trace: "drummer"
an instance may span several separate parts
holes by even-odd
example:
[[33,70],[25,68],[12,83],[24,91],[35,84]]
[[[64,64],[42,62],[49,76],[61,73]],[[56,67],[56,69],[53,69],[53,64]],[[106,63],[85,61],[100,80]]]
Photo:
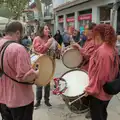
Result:
[[86,89],[86,95],[90,95],[90,108],[92,120],[107,120],[107,107],[112,97],[112,96],[105,93],[103,89],[103,85],[107,82],[114,80],[117,77],[119,69],[119,61],[118,52],[117,52],[115,47],[116,43],[116,37],[115,32],[112,26],[105,24],[101,24],[99,25],[98,25],[94,28],[93,33],[94,40],[96,45],[101,45],[94,53],[91,57],[89,64],[89,66],[88,73],[90,82],[87,88]]
[[[79,48],[81,47],[77,44],[75,44],[72,46],[80,50],[80,52],[83,56],[84,60],[83,58],[83,61],[81,69],[87,71],[88,73],[89,61],[89,60],[91,56],[99,46],[100,45],[96,45],[95,46],[94,41],[92,37],[92,32],[93,28],[97,25],[94,23],[89,23],[88,26],[88,32],[86,33],[87,37],[87,40],[84,45],[83,48]],[[88,115],[87,113],[86,118],[90,118],[90,112],[88,112]]]
[[[37,34],[38,36],[34,38],[33,43],[33,45],[34,51],[40,54],[46,54],[48,50],[51,46],[53,42],[54,39],[52,37],[50,38],[49,36],[50,30],[48,26],[46,25],[42,25],[42,26],[38,28]],[[48,107],[52,106],[49,101],[50,93],[50,83],[48,84],[44,87],[44,92],[45,90],[44,95],[45,103]],[[42,86],[40,87],[37,86],[36,97],[36,103],[34,107],[37,108],[40,106],[42,97]]]
[[[23,28],[21,23],[19,22],[14,21],[14,22],[8,24],[5,30],[6,34],[0,41],[0,49],[1,49],[4,43],[9,41],[14,40],[16,43],[11,43],[7,48],[4,54],[4,72],[8,75],[5,75],[1,70],[2,75],[0,77],[0,103],[1,113],[4,120],[32,120],[33,111],[34,101],[34,94],[31,85],[26,85],[18,83],[12,80],[13,79],[20,82],[26,82],[24,81],[29,80],[33,81],[37,78],[39,71],[34,71],[31,67],[30,61],[30,57],[28,53],[24,47],[18,43],[21,43],[21,37],[23,32]],[[0,55],[0,61],[1,59],[1,53]],[[0,67],[1,69],[1,65]]]

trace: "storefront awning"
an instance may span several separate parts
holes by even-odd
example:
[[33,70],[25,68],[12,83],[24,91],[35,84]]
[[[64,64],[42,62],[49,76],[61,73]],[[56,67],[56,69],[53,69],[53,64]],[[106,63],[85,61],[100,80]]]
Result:
[[53,10],[56,12],[64,9],[66,9],[73,6],[80,4],[84,4],[83,3],[91,1],[92,0],[73,0],[72,2],[68,2],[59,6]]

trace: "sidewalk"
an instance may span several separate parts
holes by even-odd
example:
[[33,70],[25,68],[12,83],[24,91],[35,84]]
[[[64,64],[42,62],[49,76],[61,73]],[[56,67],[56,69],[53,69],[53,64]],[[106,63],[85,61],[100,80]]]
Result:
[[[53,105],[51,109],[48,109],[44,104],[44,100],[40,108],[39,109],[34,111],[34,120],[41,120],[39,119],[44,120],[88,120],[86,119],[85,118],[85,114],[78,115],[73,113],[71,113],[71,112],[67,107],[63,101],[60,96],[57,96],[51,95],[51,101],[52,105]],[[117,98],[116,95],[111,101],[108,108],[108,120],[119,120],[120,118],[120,102]]]

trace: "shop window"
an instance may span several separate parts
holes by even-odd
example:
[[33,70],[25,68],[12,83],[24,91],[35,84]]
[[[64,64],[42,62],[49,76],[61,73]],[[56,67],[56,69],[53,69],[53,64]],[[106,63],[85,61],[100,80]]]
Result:
[[87,14],[91,14],[92,13],[92,9],[88,9],[88,10],[81,11],[80,10],[79,15]]
[[103,24],[110,24],[111,11],[111,7],[107,6],[102,6],[104,7],[100,7],[100,23]]

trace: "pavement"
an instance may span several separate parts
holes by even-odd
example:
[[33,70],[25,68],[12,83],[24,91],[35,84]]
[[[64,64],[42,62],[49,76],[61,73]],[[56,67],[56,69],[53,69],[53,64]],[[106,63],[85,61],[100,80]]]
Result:
[[[72,113],[67,107],[63,101],[60,96],[53,95],[52,92],[51,94],[50,101],[52,105],[52,107],[50,108],[46,107],[44,103],[44,100],[43,100],[41,105],[39,109],[35,110],[34,111],[33,120],[86,120],[85,118],[85,114],[78,114],[80,115]],[[119,94],[115,96],[114,96],[109,105],[108,110],[108,120],[119,120],[120,118],[120,94]],[[64,66],[60,60],[56,60],[56,70],[54,78],[55,77],[59,77],[64,73],[70,69],[68,69],[65,67]],[[51,91],[53,90],[53,82],[51,82]],[[35,93],[35,86],[33,86],[33,89]],[[1,118],[0,120],[2,120]]]

